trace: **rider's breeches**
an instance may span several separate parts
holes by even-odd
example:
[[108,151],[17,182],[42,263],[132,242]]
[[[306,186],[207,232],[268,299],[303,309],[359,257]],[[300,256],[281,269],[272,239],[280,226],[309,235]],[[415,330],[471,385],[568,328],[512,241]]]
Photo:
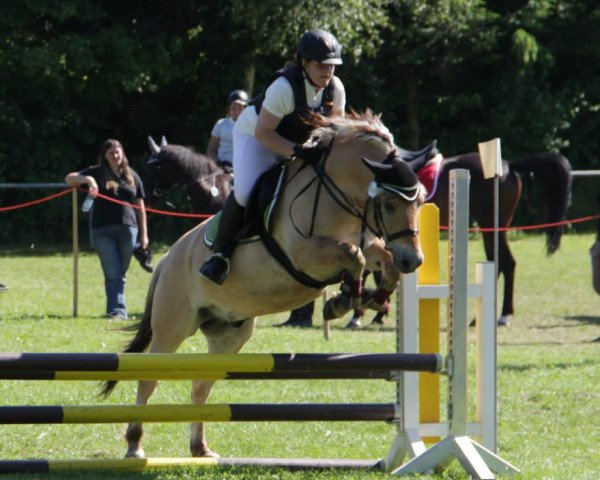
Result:
[[246,134],[240,133],[233,131],[233,168],[235,179],[234,193],[236,201],[242,206],[246,207],[252,190],[256,182],[261,175],[276,164],[277,155],[268,149],[253,136]]

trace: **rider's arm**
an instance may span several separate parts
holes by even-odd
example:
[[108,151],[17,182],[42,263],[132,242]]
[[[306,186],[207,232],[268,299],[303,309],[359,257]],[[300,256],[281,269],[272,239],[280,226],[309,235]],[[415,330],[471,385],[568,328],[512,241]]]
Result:
[[255,131],[256,138],[271,151],[282,157],[289,157],[294,153],[293,148],[295,143],[282,137],[276,130],[282,119],[269,112],[266,108],[262,108],[259,115]]

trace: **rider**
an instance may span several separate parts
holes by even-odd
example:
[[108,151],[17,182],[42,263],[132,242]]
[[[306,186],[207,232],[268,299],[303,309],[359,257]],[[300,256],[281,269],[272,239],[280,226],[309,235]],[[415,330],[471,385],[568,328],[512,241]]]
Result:
[[310,128],[301,119],[310,111],[327,115],[344,115],[345,103],[345,89],[338,77],[334,76],[335,66],[342,64],[340,44],[332,34],[321,29],[306,31],[298,41],[296,62],[276,72],[265,91],[252,100],[251,106],[245,109],[236,122],[233,134],[234,151],[233,164],[235,175],[235,188],[225,202],[213,248],[214,252],[200,269],[200,274],[220,286],[228,275],[230,267],[229,259],[235,247],[235,236],[242,226],[244,213],[251,191],[260,175],[274,166],[279,158],[297,157],[309,161],[319,161],[321,151],[301,146],[310,136]]
[[227,101],[227,115],[216,122],[211,132],[211,136],[207,148],[206,155],[214,160],[218,165],[227,170],[231,170],[233,161],[233,144],[232,133],[236,121],[248,103],[249,99],[248,94],[243,90],[233,90],[228,96]]

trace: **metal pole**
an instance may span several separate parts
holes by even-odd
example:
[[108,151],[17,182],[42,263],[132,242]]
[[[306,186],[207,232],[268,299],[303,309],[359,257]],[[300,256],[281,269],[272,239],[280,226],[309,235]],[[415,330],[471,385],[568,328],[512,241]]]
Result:
[[78,193],[77,188],[73,187],[72,190],[72,234],[73,256],[73,317],[78,317],[78,262],[79,244],[78,240],[79,236],[78,231]]

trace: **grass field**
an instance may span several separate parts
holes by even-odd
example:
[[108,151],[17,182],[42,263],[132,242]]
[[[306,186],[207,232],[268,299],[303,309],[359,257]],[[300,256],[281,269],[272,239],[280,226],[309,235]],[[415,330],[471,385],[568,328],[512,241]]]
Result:
[[[588,249],[593,242],[592,234],[564,236],[562,247],[554,257],[545,257],[543,237],[514,235],[510,243],[517,260],[516,315],[511,327],[498,329],[499,449],[501,456],[522,470],[525,479],[600,479],[600,341],[600,298],[592,289]],[[72,318],[72,258],[69,251],[45,251],[38,249],[0,252],[0,281],[10,287],[0,295],[0,350],[8,352],[118,352],[129,337],[118,330],[131,322],[114,322],[103,319],[104,297],[100,268],[96,255],[85,252],[80,259],[79,318]],[[209,445],[223,456],[252,457],[379,458],[385,454],[393,438],[394,426],[375,423],[217,423],[208,425]],[[125,451],[124,425],[26,425],[22,426],[0,426],[0,460],[27,458],[121,458]],[[267,382],[233,381],[217,383],[210,403],[361,402],[391,402],[395,396],[395,385],[378,381],[305,381]],[[272,325],[285,319],[284,313],[263,318],[244,352],[393,352],[394,344],[393,319],[388,319],[386,327],[344,331],[345,319],[334,324],[330,342],[323,341],[320,316],[312,330],[274,329]],[[294,478],[379,479],[388,476],[381,472],[291,472],[275,469],[206,469],[183,468],[135,473],[112,472],[73,472],[50,474],[51,479],[195,479],[289,479]],[[0,381],[0,405],[67,405],[96,403],[98,390],[96,382],[42,382]],[[145,449],[150,457],[188,457],[188,428],[187,424],[146,424]],[[127,290],[129,307],[134,317],[140,315],[150,275],[132,263]],[[190,382],[164,382],[152,398],[153,403],[188,403]],[[134,403],[135,383],[123,381],[112,396],[111,403]],[[204,352],[204,340],[199,335],[185,342],[181,352]],[[446,472],[434,478],[462,479],[467,477],[455,462]],[[471,262],[484,259],[480,240],[469,243]],[[6,478],[49,478],[44,475],[18,474]]]

